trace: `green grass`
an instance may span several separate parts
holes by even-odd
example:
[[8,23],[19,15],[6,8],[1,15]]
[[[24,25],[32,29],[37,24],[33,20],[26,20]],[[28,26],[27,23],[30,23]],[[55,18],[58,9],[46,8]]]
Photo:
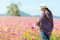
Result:
[[[41,35],[40,35],[36,33],[35,33],[32,35],[31,34],[29,35],[28,33],[24,32],[22,34],[23,38],[27,38],[28,40],[32,40],[32,36],[34,36],[36,39],[34,40],[40,40],[41,39]],[[57,37],[57,38],[52,34],[50,38],[50,40],[60,40],[60,37]]]

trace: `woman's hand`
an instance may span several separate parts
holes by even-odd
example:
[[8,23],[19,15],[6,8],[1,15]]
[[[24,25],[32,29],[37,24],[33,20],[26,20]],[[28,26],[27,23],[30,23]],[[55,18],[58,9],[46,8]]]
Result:
[[32,25],[32,27],[35,27],[37,25]]
[[38,25],[34,24],[33,26],[32,24],[32,29],[35,29],[33,28],[38,29],[39,29]]

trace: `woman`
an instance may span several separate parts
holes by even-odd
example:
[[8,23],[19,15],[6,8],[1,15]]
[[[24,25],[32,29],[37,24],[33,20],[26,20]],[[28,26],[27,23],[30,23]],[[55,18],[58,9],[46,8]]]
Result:
[[43,12],[41,17],[40,18],[40,19],[37,23],[37,24],[40,28],[40,32],[43,40],[50,40],[50,35],[52,31],[53,27],[53,17],[51,12],[45,5],[41,5],[41,11]]

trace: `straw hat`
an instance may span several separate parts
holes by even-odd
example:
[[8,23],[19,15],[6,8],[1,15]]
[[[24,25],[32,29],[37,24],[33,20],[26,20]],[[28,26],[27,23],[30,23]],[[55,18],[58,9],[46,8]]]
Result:
[[40,8],[46,8],[46,4],[42,3],[41,5],[40,3]]

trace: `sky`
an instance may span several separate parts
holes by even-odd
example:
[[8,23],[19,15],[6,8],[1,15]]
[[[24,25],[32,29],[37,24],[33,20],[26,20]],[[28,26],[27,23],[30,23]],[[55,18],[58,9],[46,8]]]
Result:
[[5,14],[7,12],[7,8],[6,7],[12,3],[18,3],[19,5],[19,9],[22,11],[27,13],[31,15],[41,15],[40,5],[41,3],[45,3],[48,8],[52,11],[53,15],[58,16],[60,16],[60,7],[59,3],[60,5],[60,0],[0,0],[0,14]]

